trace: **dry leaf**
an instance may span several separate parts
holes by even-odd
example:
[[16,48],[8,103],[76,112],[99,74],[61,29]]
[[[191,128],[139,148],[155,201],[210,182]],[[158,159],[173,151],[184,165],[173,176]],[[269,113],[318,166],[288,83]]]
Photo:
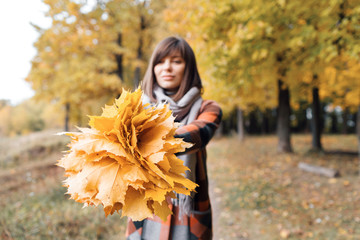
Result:
[[116,98],[114,105],[104,107],[102,116],[90,116],[89,124],[91,128],[79,128],[80,132],[65,133],[72,138],[69,152],[57,164],[64,168],[67,178],[64,182],[72,199],[86,205],[103,205],[106,216],[122,210],[122,216],[127,216],[137,221],[156,215],[165,220],[171,212],[166,200],[168,198],[175,198],[175,192],[189,195],[197,185],[184,177],[188,168],[183,165],[183,161],[176,157],[175,153],[181,152],[193,145],[173,136],[177,127],[168,105],[160,104],[153,107],[142,105],[142,91],[139,89],[132,93],[124,91],[118,100]]
[[283,239],[289,238],[289,237],[291,233],[290,231],[286,229],[282,229],[280,232],[280,234],[281,238],[285,238]]

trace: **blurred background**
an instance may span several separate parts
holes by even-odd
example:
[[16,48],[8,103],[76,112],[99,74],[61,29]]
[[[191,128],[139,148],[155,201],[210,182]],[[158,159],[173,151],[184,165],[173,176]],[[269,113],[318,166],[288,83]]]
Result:
[[209,146],[208,168],[214,216],[214,239],[360,239],[360,188],[360,41],[360,0],[319,0],[315,1],[261,0],[198,0],[194,1],[186,0],[34,0],[30,1],[6,1],[0,11],[0,25],[5,33],[0,40],[1,57],[0,102],[0,206],[0,239],[124,239],[126,220],[117,215],[105,218],[101,209],[85,208],[69,199],[62,185],[63,171],[54,165],[67,148],[68,138],[54,133],[72,130],[77,126],[87,126],[88,116],[100,114],[103,106],[112,103],[123,89],[135,89],[142,80],[150,56],[156,44],[165,37],[175,35],[185,38],[194,50],[204,86],[204,98],[216,100],[224,110],[223,122]]

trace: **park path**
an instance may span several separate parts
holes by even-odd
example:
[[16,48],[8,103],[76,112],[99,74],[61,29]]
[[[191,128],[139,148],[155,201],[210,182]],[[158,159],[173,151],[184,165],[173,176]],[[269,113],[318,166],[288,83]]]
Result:
[[209,179],[209,193],[211,202],[212,210],[213,238],[213,240],[220,240],[220,228],[219,223],[220,215],[221,211],[220,200],[216,194],[215,191],[216,186],[215,181],[214,179]]
[[42,185],[44,181],[54,180],[52,179],[58,180],[60,175],[64,174],[63,173],[60,168],[55,165],[57,159],[61,159],[60,158],[62,154],[56,153],[58,154],[52,154],[45,159],[44,161],[40,161],[35,163],[31,163],[18,168],[8,170],[4,170],[0,171],[0,181],[2,185],[0,192],[0,198],[9,194],[12,192],[19,192],[24,190],[27,188],[35,188]]

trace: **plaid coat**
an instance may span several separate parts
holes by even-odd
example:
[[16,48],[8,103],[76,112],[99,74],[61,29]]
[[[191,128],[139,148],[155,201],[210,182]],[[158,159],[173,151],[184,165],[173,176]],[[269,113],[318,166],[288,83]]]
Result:
[[200,186],[196,188],[196,193],[194,197],[194,211],[190,216],[184,215],[181,221],[179,218],[179,211],[178,207],[172,205],[169,207],[173,210],[173,215],[169,215],[166,221],[162,221],[159,217],[149,218],[142,221],[132,221],[129,217],[126,233],[127,240],[143,239],[160,240],[174,239],[172,240],[212,239],[212,221],[211,208],[208,190],[208,181],[206,163],[206,146],[214,134],[221,121],[222,113],[220,108],[216,102],[204,99],[197,117],[194,121],[189,124],[179,128],[176,133],[176,137],[183,138],[184,141],[194,143],[193,147],[187,150],[187,152],[195,152],[197,157],[196,176],[196,183]]

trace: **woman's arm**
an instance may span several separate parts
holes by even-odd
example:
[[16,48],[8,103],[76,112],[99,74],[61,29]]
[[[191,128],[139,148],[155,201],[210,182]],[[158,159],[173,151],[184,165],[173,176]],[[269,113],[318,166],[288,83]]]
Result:
[[175,137],[184,139],[184,141],[193,143],[195,145],[184,152],[185,153],[194,152],[206,146],[207,144],[213,136],[221,121],[222,113],[221,109],[217,103],[214,101],[205,100],[202,105],[198,116],[196,120],[187,125],[178,128],[176,132]]

